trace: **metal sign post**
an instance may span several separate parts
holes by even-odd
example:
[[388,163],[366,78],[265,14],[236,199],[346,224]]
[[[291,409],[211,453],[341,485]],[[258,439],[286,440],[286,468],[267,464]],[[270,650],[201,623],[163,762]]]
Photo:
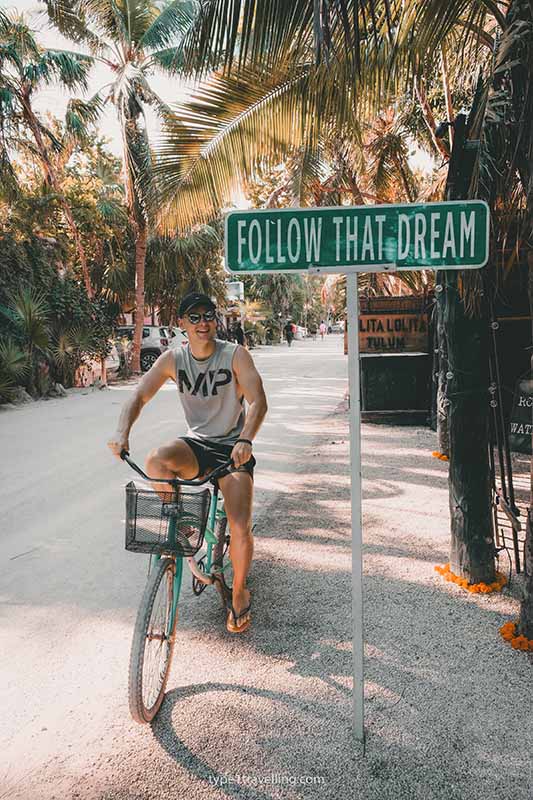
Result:
[[489,208],[484,202],[475,200],[435,203],[288,209],[267,209],[231,212],[225,217],[225,267],[234,275],[250,273],[334,273],[346,275],[347,287],[348,347],[352,538],[353,681],[354,735],[357,740],[364,742],[364,661],[361,474],[361,416],[359,350],[358,273],[431,269],[476,269],[485,265],[488,258],[489,228]]
[[354,272],[347,274],[348,367],[349,375],[349,395],[351,502],[352,560],[352,608],[353,630],[353,692],[354,736],[360,741],[364,741],[364,658],[362,544],[362,497],[361,458],[361,417],[359,351],[359,320],[358,275]]

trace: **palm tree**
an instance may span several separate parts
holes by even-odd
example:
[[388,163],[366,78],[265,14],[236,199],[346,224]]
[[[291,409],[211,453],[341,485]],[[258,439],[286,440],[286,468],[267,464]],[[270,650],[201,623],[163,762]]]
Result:
[[[140,372],[140,345],[144,320],[145,292],[145,267],[152,208],[156,205],[151,156],[144,114],[148,106],[162,116],[168,115],[169,109],[150,85],[150,79],[157,70],[173,75],[181,66],[190,31],[200,7],[194,0],[169,0],[163,4],[151,0],[124,0],[118,3],[111,0],[44,0],[51,20],[63,34],[88,48],[92,58],[109,68],[109,84],[92,99],[91,108],[96,110],[111,102],[117,114],[123,139],[123,165],[128,209],[135,240],[135,329],[133,347],[133,369]],[[78,109],[84,112],[88,105],[78,102]]]
[[[514,194],[516,206],[528,205],[521,237],[526,242],[533,227],[533,135],[530,124],[533,113],[532,9],[529,0],[510,0],[505,9],[493,0],[406,0],[400,4],[384,0],[340,0],[336,3],[302,0],[289,4],[279,0],[206,0],[183,65],[190,70],[222,69],[206,79],[192,100],[168,121],[167,138],[161,150],[161,179],[170,198],[168,224],[187,225],[228,201],[236,180],[248,180],[260,164],[272,162],[295,149],[317,147],[322,134],[334,125],[355,140],[359,123],[387,103],[400,100],[400,87],[410,80],[433,145],[447,160],[451,144],[437,138],[437,127],[427,95],[433,74],[444,76],[445,115],[452,113],[447,54],[453,50],[462,56],[456,60],[467,81],[478,72],[479,64],[485,65],[485,83],[478,106],[479,120],[471,120],[470,131],[476,129],[483,143],[474,171],[474,185],[463,187],[463,196],[479,196],[475,181],[494,207],[498,200],[498,174],[521,188]],[[469,531],[452,514],[459,571],[473,581],[490,580],[495,565],[486,535],[483,551],[467,558]],[[451,469],[451,499],[463,497],[467,515],[473,490],[478,509],[490,507],[489,488],[469,487],[464,471]],[[456,290],[467,319],[479,315],[480,275],[461,275]],[[487,458],[486,432],[467,422],[473,407],[462,404],[464,447],[457,459],[468,458],[468,435],[477,438],[472,443],[482,462]],[[528,622],[522,625],[533,637],[533,584]],[[449,174],[448,197],[461,196],[451,182],[459,176]],[[197,136],[192,140],[184,135],[185,125],[196,124]],[[459,318],[447,316],[450,333]],[[533,542],[529,533],[530,557],[533,561]],[[492,103],[487,101],[490,86]]]
[[45,85],[56,84],[71,90],[86,89],[87,77],[92,60],[78,53],[40,48],[22,16],[2,14],[0,18],[0,129],[3,142],[2,155],[2,175],[8,177],[12,184],[15,179],[9,156],[11,151],[25,146],[23,129],[27,129],[31,136],[30,148],[40,162],[46,184],[59,202],[74,242],[82,270],[88,296],[92,297],[92,290],[84,247],[70,206],[62,190],[60,179],[54,163],[54,151],[60,150],[62,145],[53,132],[43,122],[33,108],[33,98]]
[[[332,134],[361,146],[363,123],[376,119],[392,101],[399,106],[414,100],[426,130],[409,131],[444,159],[449,158],[449,145],[435,134],[437,126],[428,98],[436,83],[440,84],[444,110],[449,110],[449,79],[462,77],[450,74],[446,52],[458,50],[461,31],[473,32],[461,45],[467,67],[462,76],[479,63],[480,52],[486,57],[494,41],[487,24],[493,4],[491,0],[472,0],[470,12],[462,0],[453,4],[451,25],[444,0],[435,0],[434,13],[448,24],[437,29],[438,41],[432,47],[419,45],[419,32],[434,25],[428,15],[423,15],[425,0],[391,3],[387,0],[338,0],[334,3],[317,0],[300,0],[288,4],[283,0],[205,0],[184,52],[183,70],[205,76],[189,102],[180,107],[167,119],[165,139],[158,151],[158,170],[166,203],[160,219],[167,231],[205,221],[228,203],[237,185],[254,178],[258,168],[278,162],[290,152],[316,152]],[[402,148],[400,130],[383,131],[379,145],[383,153],[387,132],[390,159],[394,153],[396,171],[403,166],[405,140]],[[407,174],[403,183],[407,196],[413,196],[413,187]]]

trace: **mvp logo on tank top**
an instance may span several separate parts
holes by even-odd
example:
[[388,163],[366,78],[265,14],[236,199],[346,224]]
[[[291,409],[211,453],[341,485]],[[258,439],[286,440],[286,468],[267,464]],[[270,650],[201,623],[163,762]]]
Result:
[[217,396],[219,388],[228,384],[233,380],[233,374],[230,369],[222,368],[215,370],[208,370],[205,372],[200,372],[196,377],[193,385],[187,373],[184,369],[178,369],[178,385],[180,393],[188,392],[194,396],[200,394],[204,397]]

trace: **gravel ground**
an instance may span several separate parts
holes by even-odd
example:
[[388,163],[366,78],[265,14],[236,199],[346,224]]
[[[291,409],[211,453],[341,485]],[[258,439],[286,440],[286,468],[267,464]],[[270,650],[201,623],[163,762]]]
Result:
[[[435,435],[426,429],[365,425],[363,429],[366,753],[354,742],[351,732],[351,566],[347,411],[342,407],[322,425],[313,447],[305,453],[291,490],[262,511],[256,527],[256,548],[251,585],[254,596],[254,627],[239,639],[225,633],[214,593],[181,621],[168,695],[153,728],[132,726],[127,742],[117,736],[116,746],[79,775],[75,788],[58,763],[39,777],[41,791],[33,789],[23,800],[42,797],[73,800],[162,800],[168,798],[246,798],[250,800],[353,797],[367,800],[495,798],[531,799],[533,791],[531,764],[532,720],[530,697],[532,655],[515,652],[500,640],[497,627],[517,614],[518,602],[511,595],[473,596],[441,580],[432,567],[448,560],[447,466],[431,457]],[[180,648],[197,653],[195,675],[180,673]]]

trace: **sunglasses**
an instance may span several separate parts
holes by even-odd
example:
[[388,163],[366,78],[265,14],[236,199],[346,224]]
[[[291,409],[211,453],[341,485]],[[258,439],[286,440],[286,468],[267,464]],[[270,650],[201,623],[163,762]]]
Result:
[[215,311],[209,310],[203,313],[195,312],[191,312],[187,313],[187,317],[192,324],[198,324],[202,320],[206,322],[211,322],[215,320]]

